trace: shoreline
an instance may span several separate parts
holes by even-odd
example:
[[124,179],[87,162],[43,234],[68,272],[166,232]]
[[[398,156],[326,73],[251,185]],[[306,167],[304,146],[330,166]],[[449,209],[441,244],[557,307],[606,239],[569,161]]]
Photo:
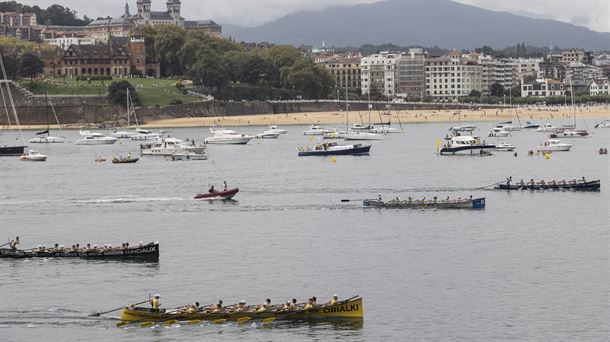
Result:
[[[498,122],[509,121],[518,122],[535,121],[539,124],[549,121],[564,120],[572,120],[572,108],[547,108],[543,110],[521,109],[508,109],[498,108],[475,110],[411,110],[393,111],[391,115],[383,114],[378,111],[371,111],[371,123],[389,122],[393,124],[402,123],[407,124],[433,122],[440,123],[491,122]],[[227,126],[266,126],[274,124],[281,125],[310,125],[314,124],[329,125],[345,125],[346,119],[345,112],[331,111],[333,112],[308,112],[302,113],[268,114],[210,117],[189,117],[153,120],[140,126],[144,128],[175,128],[198,127]],[[610,119],[610,110],[600,106],[594,107],[581,107],[576,110],[577,121],[584,119]],[[349,111],[349,117],[350,123],[362,122],[366,123],[370,120],[368,111]],[[95,124],[72,124],[70,125],[62,125],[61,129],[96,129]],[[46,124],[39,125],[21,125],[21,129],[42,130],[47,128]],[[17,128],[1,125],[0,130],[13,130]],[[58,129],[58,125],[49,125],[49,129]]]

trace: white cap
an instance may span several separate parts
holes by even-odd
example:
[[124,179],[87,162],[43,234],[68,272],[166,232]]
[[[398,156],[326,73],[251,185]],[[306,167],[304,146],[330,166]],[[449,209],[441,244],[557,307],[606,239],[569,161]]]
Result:
[[246,304],[246,300],[243,300],[238,303],[242,304]]
[[154,297],[156,298],[160,298],[160,295],[159,294],[155,294]]
[[64,245],[60,245],[60,248],[64,248]]
[[338,297],[338,295],[336,294],[334,294],[333,297]]

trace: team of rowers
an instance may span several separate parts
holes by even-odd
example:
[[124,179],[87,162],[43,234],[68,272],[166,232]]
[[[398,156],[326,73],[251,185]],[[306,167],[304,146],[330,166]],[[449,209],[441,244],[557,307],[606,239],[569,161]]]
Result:
[[[569,181],[562,179],[561,181],[557,181],[554,179],[548,182],[543,181],[545,180],[535,181],[532,179],[528,182],[526,182],[522,179],[514,185],[522,187],[527,186],[558,186],[575,185],[581,183],[586,183],[585,177],[581,177],[583,178],[579,180],[574,179]],[[510,186],[512,181],[512,177],[508,177],[506,183],[506,184]]]
[[161,309],[160,294],[155,294],[149,301],[152,312],[166,312],[190,314],[197,313],[213,314],[214,313],[223,313],[227,314],[244,312],[245,313],[260,313],[270,311],[285,311],[308,310],[314,309],[319,307],[323,307],[339,303],[338,299],[338,295],[335,294],[327,303],[319,305],[315,296],[308,299],[307,303],[297,303],[297,299],[288,300],[283,304],[271,305],[271,299],[266,299],[264,303],[257,305],[246,306],[246,300],[243,300],[236,304],[228,306],[223,306],[223,301],[219,299],[218,303],[205,306],[200,306],[199,302],[185,305],[172,310]]
[[[406,200],[401,200],[398,196],[388,201],[388,204],[426,204],[449,203],[457,203],[473,199],[472,195],[468,198],[461,199],[461,197],[453,198],[453,199],[448,196],[444,199],[439,199],[435,196],[431,200],[424,197],[421,200],[415,199],[409,196]],[[382,201],[381,194],[378,194],[378,201]]]
[[[38,245],[37,247],[30,249],[32,251],[36,253],[85,253],[89,252],[93,253],[98,252],[123,251],[133,247],[127,242],[126,243],[122,243],[120,247],[118,246],[114,247],[110,244],[98,245],[87,243],[86,246],[81,247],[80,244],[70,245],[72,246],[67,248],[62,245],[55,243],[53,247],[47,247],[43,245]],[[16,239],[10,241],[9,244],[10,248],[14,251],[17,251],[20,243],[19,237],[14,238]],[[144,247],[143,241],[140,241],[138,247],[140,248]]]

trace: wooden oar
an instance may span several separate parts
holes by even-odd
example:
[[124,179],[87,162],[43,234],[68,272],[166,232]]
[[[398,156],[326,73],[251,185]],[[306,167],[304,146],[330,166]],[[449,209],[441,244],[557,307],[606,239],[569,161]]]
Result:
[[246,322],[252,319],[250,318],[252,317],[246,316],[242,317],[241,317],[236,320],[237,324],[241,324]]
[[277,317],[269,317],[264,319],[263,318],[262,323],[263,325],[272,323],[276,318]]
[[122,321],[117,323],[116,324],[117,327],[122,327],[132,322],[126,321]]
[[156,322],[142,322],[141,324],[140,322],[140,327],[143,328],[150,327],[156,324],[154,323]]
[[341,202],[345,202],[358,201],[363,201],[366,199],[341,199]]
[[216,319],[211,322],[214,324],[222,324],[227,320],[223,318],[219,318],[221,319]]
[[197,324],[202,322],[202,320],[198,319],[193,319],[195,320],[190,320],[186,321],[188,325],[189,324]]
[[0,245],[0,247],[3,247],[10,244],[12,242],[10,242]]
[[174,319],[170,319],[172,320],[168,320],[164,322],[165,325],[169,326],[177,323],[178,321]]
[[[89,317],[98,317],[104,314],[105,314],[117,311],[122,309],[123,307],[124,306],[111,310],[99,313],[94,313],[89,315]],[[148,300],[137,303],[136,303],[132,305],[137,305],[145,303],[146,303],[150,300]]]

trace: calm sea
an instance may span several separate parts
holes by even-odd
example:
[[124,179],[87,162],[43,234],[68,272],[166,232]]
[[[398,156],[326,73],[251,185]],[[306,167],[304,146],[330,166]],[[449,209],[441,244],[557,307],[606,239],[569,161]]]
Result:
[[[138,142],[124,141],[111,146],[33,145],[50,158],[44,163],[22,162],[13,157],[0,159],[0,239],[20,236],[23,248],[55,244],[114,244],[160,241],[160,263],[132,263],[77,260],[0,260],[0,341],[183,341],[192,339],[266,341],[405,341],[608,341],[610,312],[610,221],[609,156],[596,154],[599,147],[610,147],[610,130],[596,130],[592,138],[574,140],[571,152],[554,154],[548,159],[526,155],[546,138],[535,131],[515,132],[508,140],[517,146],[518,157],[502,151],[488,157],[442,157],[435,154],[435,140],[444,136],[450,124],[406,124],[406,132],[373,142],[370,156],[329,158],[297,157],[297,147],[314,143],[302,135],[305,127],[287,126],[289,133],[276,140],[254,140],[246,146],[210,146],[208,161],[172,162],[156,157],[145,157],[135,164],[94,163],[95,156],[138,154]],[[196,301],[234,303],[243,299],[256,304],[269,297],[276,303],[293,297],[302,300],[314,295],[322,302],[337,292],[341,298],[363,295],[365,316],[362,324],[278,322],[261,328],[260,324],[186,325],[116,328],[118,311],[96,319],[87,315],[145,300],[153,293],[161,293],[163,306],[169,308]],[[403,210],[363,210],[358,201],[341,204],[341,200],[374,197],[379,193],[387,197],[485,196],[488,208],[481,211]],[[602,179],[602,192],[501,192],[479,189],[509,177],[517,179]],[[212,184],[220,187],[224,180],[241,189],[234,204],[200,202],[191,198]],[[200,140],[209,134],[205,128],[170,129],[172,136]],[[264,127],[236,128],[243,133],[260,133]],[[491,128],[491,123],[476,123],[484,136]],[[71,143],[79,137],[77,131],[63,131]],[[16,132],[3,132],[3,142],[15,140]],[[24,132],[28,140],[35,132]]]

